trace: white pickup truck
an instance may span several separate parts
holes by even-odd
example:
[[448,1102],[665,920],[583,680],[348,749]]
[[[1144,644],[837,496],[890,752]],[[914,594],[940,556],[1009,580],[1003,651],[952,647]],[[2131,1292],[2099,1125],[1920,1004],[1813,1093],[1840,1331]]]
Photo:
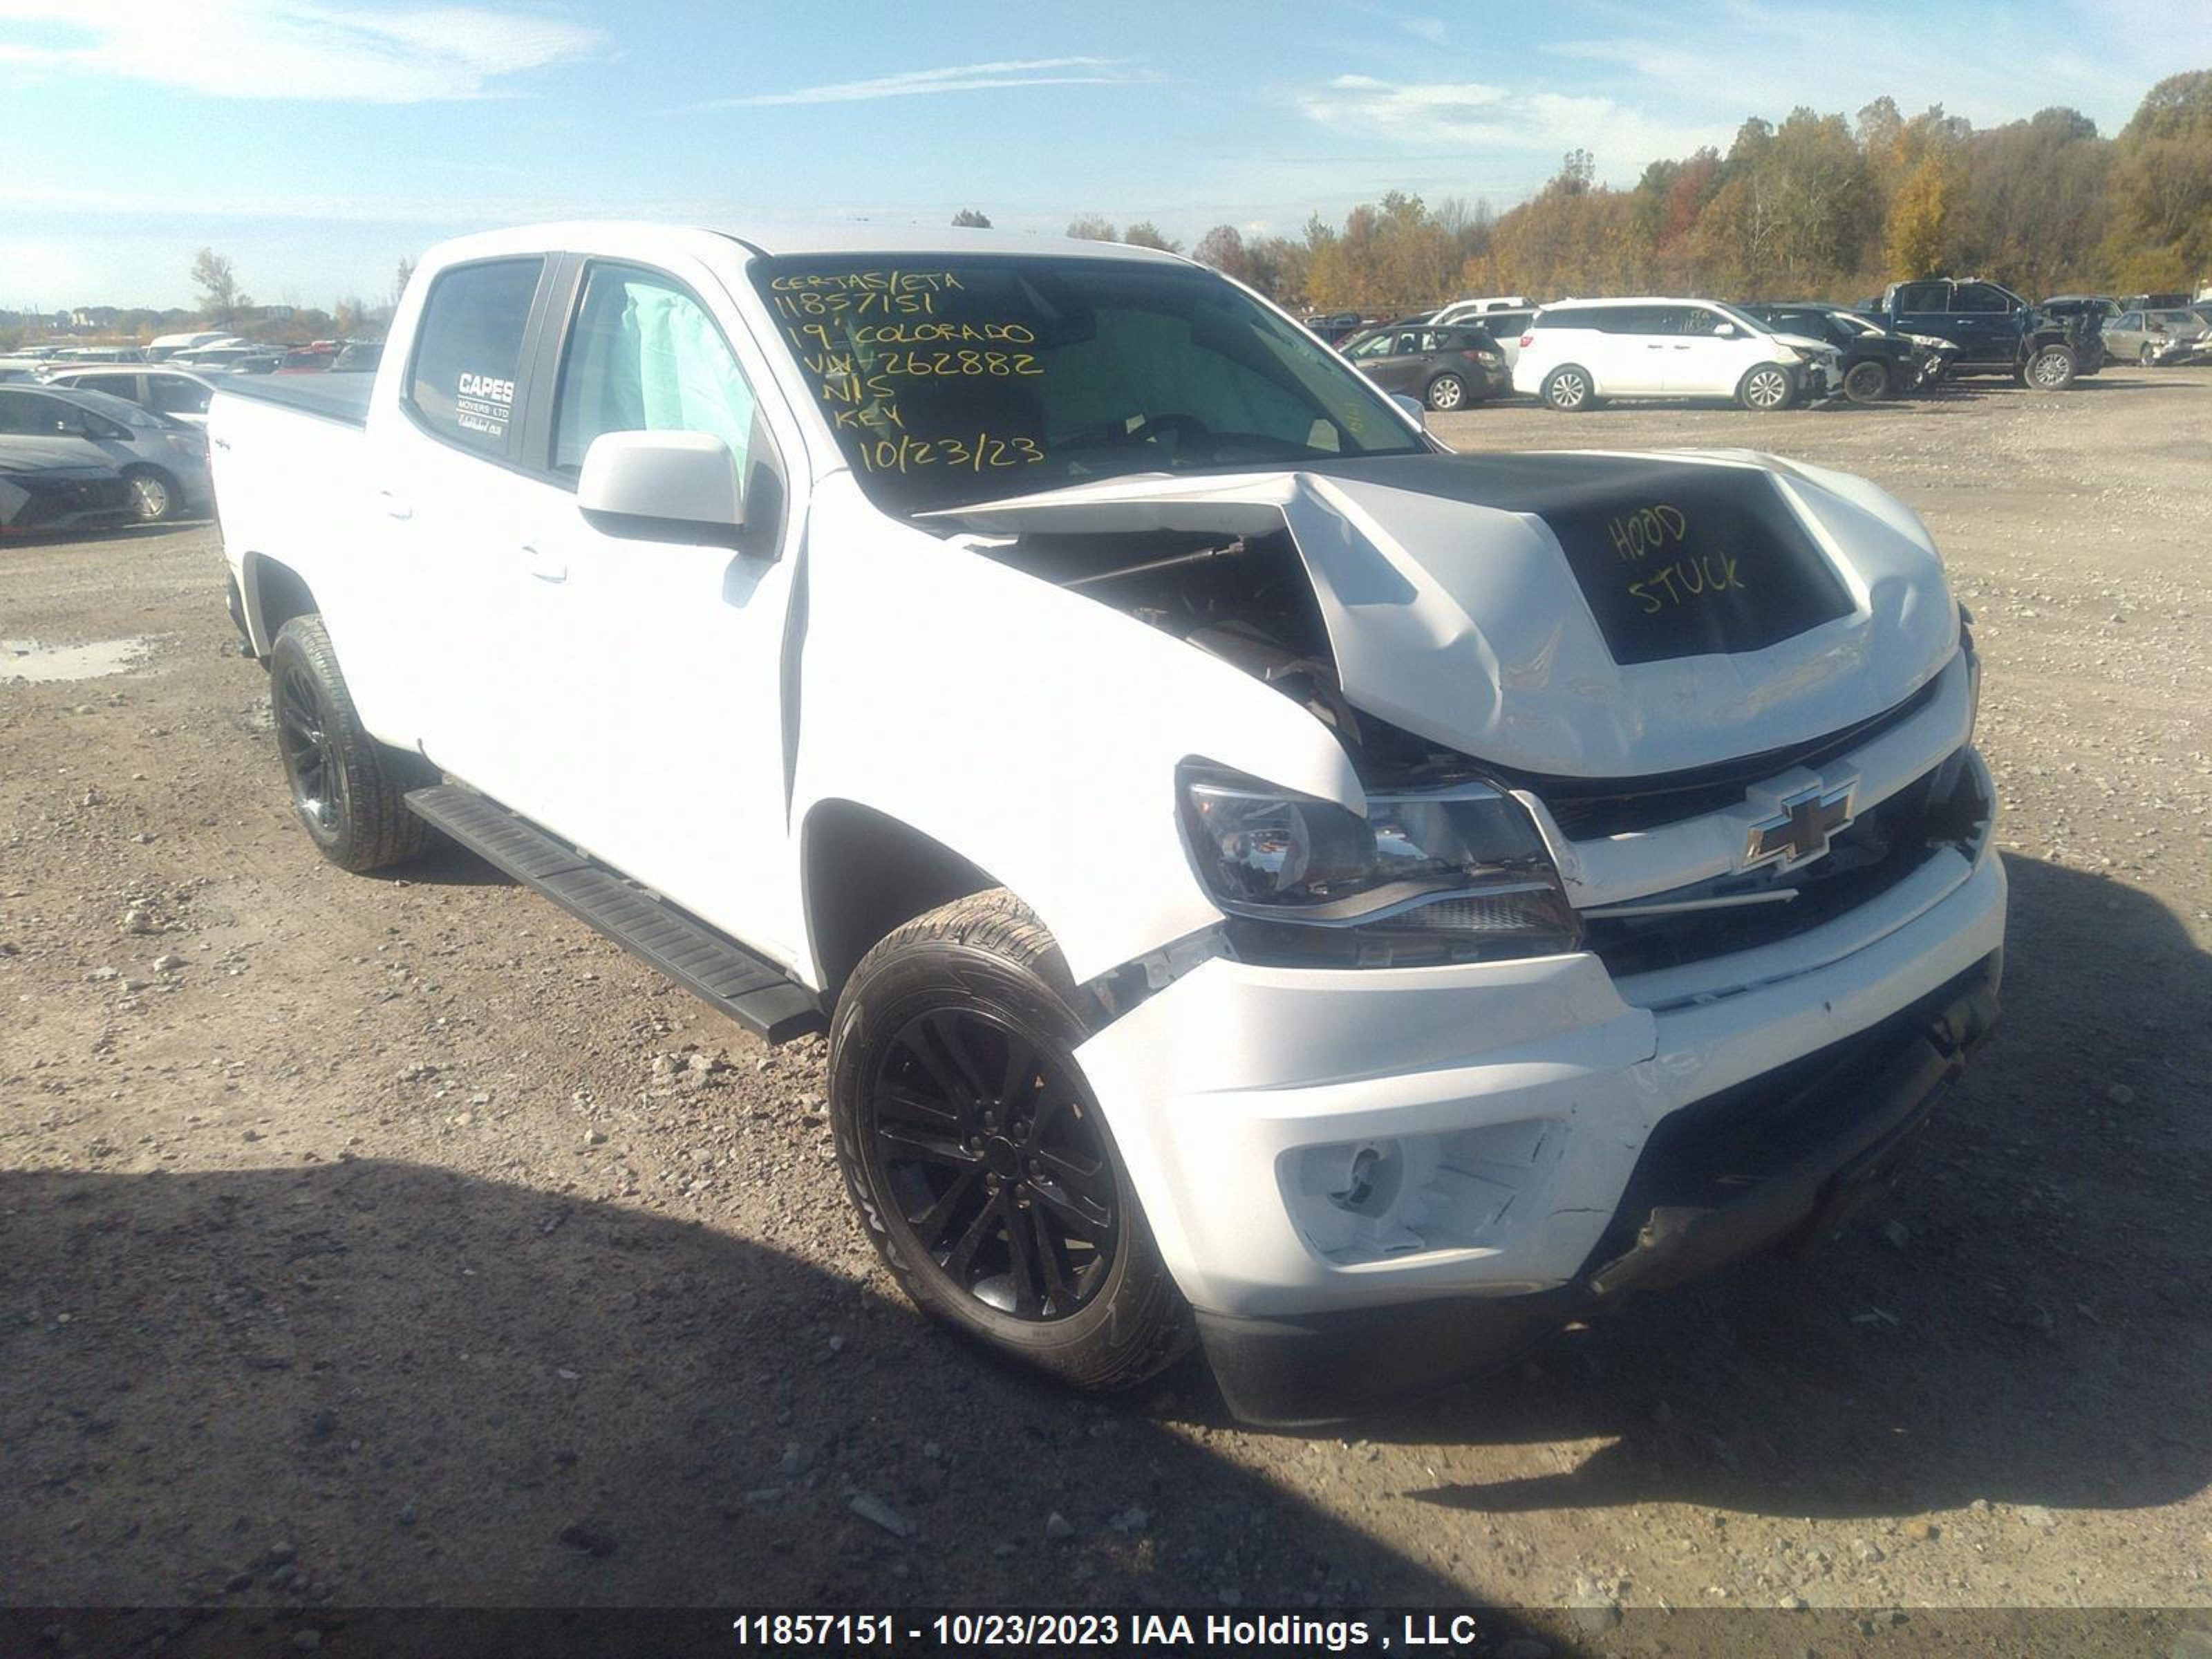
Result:
[[1759,1248],[1822,1236],[1891,1172],[1995,1018],[2005,903],[1989,775],[1972,745],[1978,669],[1933,545],[1911,511],[1858,478],[1748,453],[1452,454],[1285,314],[1187,260],[1120,246],[852,228],[763,238],[635,224],[573,224],[474,235],[434,249],[410,283],[373,386],[226,381],[210,425],[234,616],[270,678],[284,775],[309,836],[349,870],[396,864],[443,831],[611,935],[769,1040],[827,1024],[835,1140],[861,1223],[892,1273],[932,1316],[1084,1389],[1133,1385],[1200,1340],[1231,1407],[1254,1421],[1322,1421],[1474,1373],[1565,1321]]

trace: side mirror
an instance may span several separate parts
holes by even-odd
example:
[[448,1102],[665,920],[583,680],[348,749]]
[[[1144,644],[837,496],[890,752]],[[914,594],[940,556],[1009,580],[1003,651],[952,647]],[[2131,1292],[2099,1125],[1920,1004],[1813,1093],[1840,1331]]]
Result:
[[1391,400],[1422,429],[1426,431],[1425,408],[1421,401],[1406,394],[1391,394]]
[[1723,320],[1717,324],[1712,331],[1716,337],[1726,338],[1735,337],[1739,331],[1737,327],[1733,322]]
[[742,484],[735,457],[723,440],[709,434],[680,430],[611,432],[594,439],[587,450],[577,484],[578,507],[587,522],[607,532],[636,538],[732,546],[744,522]]

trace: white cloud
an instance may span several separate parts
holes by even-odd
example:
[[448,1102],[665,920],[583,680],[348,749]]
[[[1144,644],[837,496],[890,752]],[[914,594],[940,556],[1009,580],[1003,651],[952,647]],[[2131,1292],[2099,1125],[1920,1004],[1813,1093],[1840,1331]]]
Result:
[[1480,82],[1396,83],[1364,76],[1344,76],[1294,95],[1293,102],[1311,121],[1340,133],[1367,137],[1410,151],[1511,151],[1559,155],[1580,147],[1594,153],[1601,175],[1634,175],[1653,156],[1686,154],[1704,143],[1726,144],[1734,127],[1656,119],[1603,96],[1521,92]]
[[702,109],[770,106],[871,100],[900,97],[1032,86],[1127,84],[1156,80],[1152,73],[1130,69],[1127,59],[1079,56],[969,64],[900,73],[876,78],[711,100],[694,106]]
[[11,23],[35,26],[31,36],[0,40],[0,61],[23,67],[105,74],[220,97],[406,103],[475,98],[495,93],[502,78],[590,55],[604,45],[599,33],[556,18],[473,6],[377,8],[319,3],[318,0],[204,0],[182,6],[171,0],[0,0],[0,29]]

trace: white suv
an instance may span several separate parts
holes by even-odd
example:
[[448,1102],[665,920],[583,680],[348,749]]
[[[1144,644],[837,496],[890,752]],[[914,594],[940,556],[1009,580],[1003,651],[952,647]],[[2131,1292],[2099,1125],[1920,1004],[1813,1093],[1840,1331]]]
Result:
[[1520,338],[1514,387],[1562,411],[1580,412],[1610,397],[1734,398],[1747,409],[1779,410],[1804,398],[1830,396],[1839,382],[1838,355],[1827,343],[1776,331],[1735,307],[1708,300],[1647,298],[1558,301],[1540,310]]

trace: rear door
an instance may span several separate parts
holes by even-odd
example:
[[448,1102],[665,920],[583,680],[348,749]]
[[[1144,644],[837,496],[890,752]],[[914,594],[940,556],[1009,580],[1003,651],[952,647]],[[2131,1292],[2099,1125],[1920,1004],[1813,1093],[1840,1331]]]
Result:
[[1350,355],[1352,361],[1376,385],[1387,392],[1400,393],[1412,392],[1421,371],[1420,334],[1415,331],[1400,330],[1382,332],[1360,343]]
[[1579,326],[1591,331],[1582,341],[1599,388],[1607,394],[1654,395],[1663,390],[1665,374],[1663,356],[1668,343],[1656,334],[1656,310],[1648,307],[1611,305],[1565,313]]
[[530,787],[544,713],[544,700],[523,665],[531,654],[528,557],[520,524],[529,484],[518,468],[518,415],[527,387],[527,346],[533,339],[551,260],[532,253],[448,265],[433,276],[389,419],[380,407],[366,428],[366,500],[349,509],[361,515],[367,573],[354,604],[330,607],[334,632],[355,615],[365,619],[356,639],[336,638],[342,661],[362,661],[379,678],[379,706],[408,710],[414,737],[438,765],[533,817],[542,803]]

